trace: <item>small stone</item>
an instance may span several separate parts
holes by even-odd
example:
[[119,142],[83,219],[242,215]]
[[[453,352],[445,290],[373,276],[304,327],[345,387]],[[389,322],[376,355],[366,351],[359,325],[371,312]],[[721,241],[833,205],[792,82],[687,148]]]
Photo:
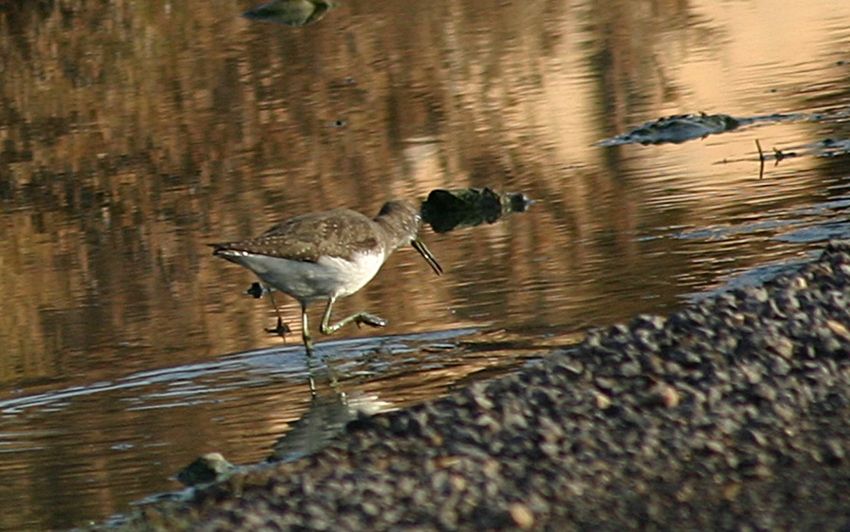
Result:
[[534,526],[535,520],[534,516],[530,509],[526,505],[519,503],[514,503],[509,506],[509,513],[514,522],[520,529],[527,530]]
[[762,373],[758,365],[752,364],[754,365],[746,365],[741,367],[741,371],[749,384],[755,385],[762,381]]
[[700,365],[702,361],[699,355],[693,352],[688,351],[684,353],[682,360],[684,364],[688,366],[693,367]]
[[839,336],[845,340],[850,340],[850,330],[845,326],[841,323],[834,320],[827,320],[826,323],[827,327],[836,335]]
[[597,408],[604,410],[611,406],[611,400],[608,396],[604,394],[599,392],[595,392],[595,396],[596,404]]
[[834,462],[838,462],[843,461],[846,455],[842,444],[840,440],[836,439],[831,439],[826,442],[826,449],[825,456],[829,461]]
[[771,346],[774,352],[780,356],[784,358],[789,359],[793,356],[794,350],[794,345],[792,341],[785,337],[776,337],[774,341]]
[[753,294],[756,300],[762,303],[766,302],[769,298],[769,292],[763,287],[761,286],[754,289],[754,293]]
[[558,364],[565,369],[570,373],[576,375],[580,375],[584,370],[584,366],[581,362],[577,360],[567,359]]
[[604,377],[598,377],[594,380],[598,387],[604,390],[613,390],[617,386],[617,382],[613,379]]
[[706,450],[708,450],[714,453],[719,454],[723,453],[724,449],[723,444],[718,441],[714,440],[707,440],[704,445]]
[[789,408],[778,403],[773,405],[774,413],[778,416],[783,420],[787,422],[792,420],[795,416],[794,412]]
[[775,400],[777,395],[777,391],[773,386],[760,383],[755,387],[754,391],[756,396],[766,401],[771,402]]
[[680,396],[676,388],[666,383],[658,382],[650,391],[650,395],[667,408],[677,407],[680,401]]
[[719,432],[725,435],[731,435],[738,429],[738,425],[733,419],[725,418],[721,418],[716,422]]
[[732,501],[737,498],[737,497],[740,492],[742,487],[740,483],[731,483],[726,485],[722,489],[722,495],[724,499],[728,501]]
[[381,509],[377,505],[368,501],[363,502],[361,507],[364,513],[369,516],[373,517],[379,515]]
[[763,464],[758,464],[760,465],[756,466],[753,472],[753,476],[757,478],[761,478],[762,479],[771,477],[773,474],[772,470],[767,466]]
[[621,374],[625,377],[630,378],[639,376],[642,372],[641,366],[637,361],[623,363],[620,367]]
[[[791,369],[789,364],[785,359],[781,358],[774,357],[771,364],[773,373],[779,376],[785,376],[789,374]],[[786,356],[781,353],[777,353],[785,358],[790,358],[791,354],[790,353]],[[793,351],[793,345],[791,345],[791,352]]]
[[748,432],[753,441],[758,445],[762,447],[768,445],[768,440],[766,436],[761,432],[755,429],[750,429]]

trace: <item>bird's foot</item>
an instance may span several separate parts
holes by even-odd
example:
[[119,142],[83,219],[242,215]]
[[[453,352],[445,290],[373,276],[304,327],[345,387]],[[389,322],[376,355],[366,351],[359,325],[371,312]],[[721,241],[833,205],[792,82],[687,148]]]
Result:
[[266,328],[266,333],[274,334],[280,336],[286,343],[286,339],[285,335],[292,332],[288,324],[284,323],[280,317],[278,317],[277,325],[273,328]]
[[355,322],[358,326],[358,327],[364,324],[373,327],[384,327],[388,324],[387,320],[376,315],[365,312],[361,313],[355,318]]
[[251,296],[256,299],[261,298],[269,291],[263,287],[259,282],[255,282],[246,290],[246,294]]

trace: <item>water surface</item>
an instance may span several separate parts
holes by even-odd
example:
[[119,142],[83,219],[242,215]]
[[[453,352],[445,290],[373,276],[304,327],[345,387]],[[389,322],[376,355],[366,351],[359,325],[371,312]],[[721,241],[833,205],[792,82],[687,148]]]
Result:
[[[299,28],[242,19],[250,3],[221,0],[83,2],[4,2],[0,14],[0,279],[6,303],[0,313],[0,500],[0,528],[66,528],[127,510],[131,502],[153,492],[176,489],[175,472],[202,453],[218,450],[236,464],[260,460],[311,406],[307,363],[297,342],[298,305],[288,299],[283,308],[296,332],[287,346],[263,331],[275,321],[269,302],[242,294],[253,279],[247,271],[212,257],[205,243],[251,236],[294,214],[343,206],[374,214],[387,198],[423,198],[435,188],[485,187],[525,193],[537,201],[530,210],[491,225],[423,237],[447,271],[437,279],[414,252],[400,250],[367,288],[338,304],[338,312],[367,309],[391,320],[386,330],[348,328],[321,347],[344,394],[371,397],[385,409],[413,404],[462,384],[516,369],[546,350],[575,341],[577,330],[627,319],[639,312],[664,313],[717,288],[757,281],[816,253],[827,239],[847,237],[850,173],[847,156],[802,153],[801,146],[850,138],[847,115],[850,104],[850,4],[793,0],[634,2],[450,0],[373,2],[348,0],[314,24]],[[798,113],[814,119],[770,121],[681,144],[601,146],[599,142],[662,116],[703,112],[743,117]],[[760,180],[756,139],[767,150],[799,150],[802,156],[767,162]],[[327,367],[317,361],[313,372],[320,394],[334,394]]]

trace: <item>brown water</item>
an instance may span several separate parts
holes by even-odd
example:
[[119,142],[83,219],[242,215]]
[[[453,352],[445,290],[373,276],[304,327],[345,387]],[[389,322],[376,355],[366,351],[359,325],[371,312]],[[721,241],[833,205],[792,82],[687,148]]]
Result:
[[[432,189],[478,186],[526,193],[537,201],[530,211],[489,226],[424,237],[448,273],[437,279],[414,252],[400,250],[367,288],[340,303],[338,312],[368,309],[390,319],[386,330],[348,328],[320,347],[340,381],[336,392],[371,398],[383,409],[412,404],[461,384],[515,369],[546,348],[575,341],[574,332],[648,312],[664,313],[724,284],[754,282],[817,251],[828,237],[849,237],[850,158],[805,155],[765,166],[762,180],[754,141],[785,150],[828,138],[850,138],[850,3],[789,0],[658,2],[645,1],[347,0],[314,25],[300,28],[246,20],[238,15],[252,4],[230,0],[56,1],[0,3],[0,284],[5,298],[0,317],[0,529],[63,528],[105,518],[150,493],[179,488],[172,475],[202,452],[219,451],[238,464],[269,456],[275,440],[311,409],[305,360],[295,334],[286,346],[263,330],[274,323],[270,303],[242,294],[254,280],[248,272],[211,256],[204,243],[250,236],[291,215],[343,205],[372,214],[390,197],[422,198]],[[701,111],[747,117],[782,112],[823,113],[822,118],[762,125],[677,145],[600,147],[598,141],[660,116]],[[321,395],[333,396],[326,367],[318,362],[313,371]],[[299,308],[288,299],[284,310],[294,328]]]

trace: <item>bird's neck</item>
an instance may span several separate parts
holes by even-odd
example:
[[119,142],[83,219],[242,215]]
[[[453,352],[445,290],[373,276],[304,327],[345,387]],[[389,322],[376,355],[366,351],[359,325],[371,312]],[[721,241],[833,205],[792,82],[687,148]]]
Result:
[[390,213],[377,216],[374,220],[385,236],[386,247],[385,252],[390,253],[402,246],[408,244],[416,235],[418,228],[416,222],[408,217],[399,215],[401,213]]

